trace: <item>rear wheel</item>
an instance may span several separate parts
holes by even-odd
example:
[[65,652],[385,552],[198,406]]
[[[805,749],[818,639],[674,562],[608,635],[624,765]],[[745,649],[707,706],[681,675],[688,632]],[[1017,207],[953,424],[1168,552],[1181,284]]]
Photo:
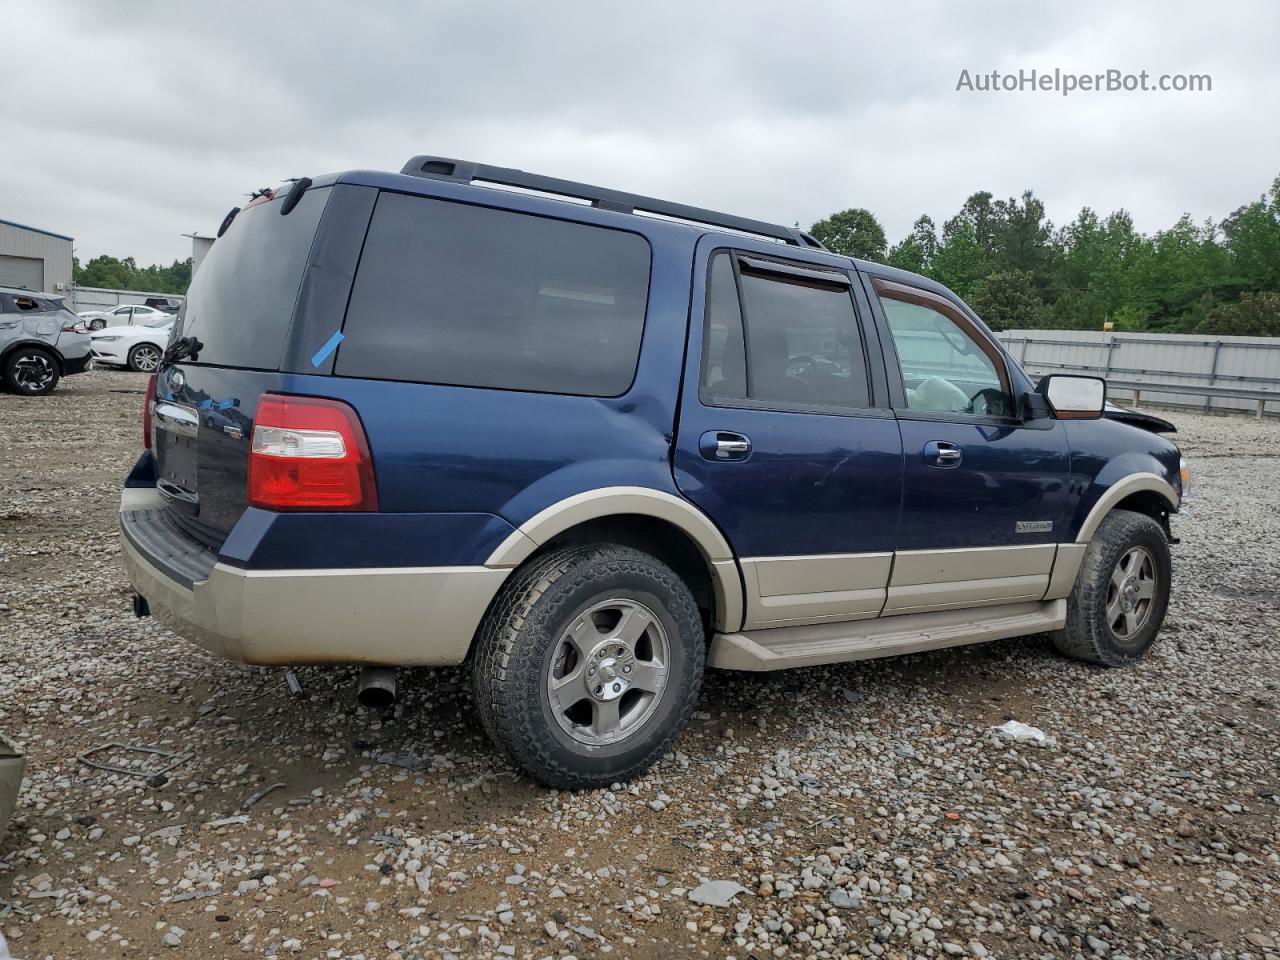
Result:
[[55,388],[60,376],[57,360],[50,352],[39,347],[20,347],[9,355],[4,365],[3,375],[6,385],[16,393],[28,396],[36,396],[48,394]]
[[152,344],[144,343],[133,347],[128,353],[128,365],[131,370],[150,373],[156,370],[160,364],[162,355],[160,349]]
[[547,786],[570,788],[598,787],[633,778],[654,763],[688,722],[700,684],[705,658],[705,637],[700,614],[686,584],[659,559],[632,548],[598,543],[554,551],[515,575],[482,625],[473,662],[473,685],[478,712],[489,736],[518,765]]
[[1053,635],[1056,648],[1065,655],[1088,662],[1109,666],[1123,666],[1141,659],[1155,641],[1167,609],[1171,583],[1171,559],[1167,539],[1161,526],[1149,516],[1119,509],[1108,515],[1098,528],[1088,548],[1075,586],[1068,600],[1067,626]]

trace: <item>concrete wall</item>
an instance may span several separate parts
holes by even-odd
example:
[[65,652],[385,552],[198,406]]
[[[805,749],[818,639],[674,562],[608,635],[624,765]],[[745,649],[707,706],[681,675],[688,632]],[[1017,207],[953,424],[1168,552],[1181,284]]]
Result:
[[7,258],[8,269],[18,276],[34,276],[32,261],[39,261],[43,264],[40,290],[51,293],[69,294],[72,281],[72,238],[6,221],[0,220],[0,258]]
[[[1072,330],[1010,330],[998,335],[1030,375],[1037,376],[1052,373],[1087,373],[1119,380],[1157,384],[1211,386],[1280,391],[1280,338],[1242,337],[1141,333],[1113,333]],[[1202,400],[1184,395],[1166,394],[1143,388],[1143,401],[1202,410],[1255,410],[1257,401],[1221,397]]]

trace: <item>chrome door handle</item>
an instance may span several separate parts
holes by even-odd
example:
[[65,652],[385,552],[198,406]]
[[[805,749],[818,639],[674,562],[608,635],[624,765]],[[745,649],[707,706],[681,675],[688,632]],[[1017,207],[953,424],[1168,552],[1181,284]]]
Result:
[[923,452],[925,461],[930,465],[940,467],[955,467],[961,462],[963,455],[961,448],[956,444],[946,441],[931,441],[925,445]]
[[742,434],[724,431],[708,431],[699,438],[699,450],[704,459],[715,461],[739,461],[747,459],[751,455],[752,447],[750,439]]

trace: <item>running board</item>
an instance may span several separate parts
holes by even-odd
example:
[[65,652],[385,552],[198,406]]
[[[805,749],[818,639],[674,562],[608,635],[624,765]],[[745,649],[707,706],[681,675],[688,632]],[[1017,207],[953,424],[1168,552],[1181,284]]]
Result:
[[713,636],[708,666],[749,671],[766,671],[900,655],[1062,629],[1066,619],[1066,599],[1060,599],[892,616],[849,622],[782,627]]

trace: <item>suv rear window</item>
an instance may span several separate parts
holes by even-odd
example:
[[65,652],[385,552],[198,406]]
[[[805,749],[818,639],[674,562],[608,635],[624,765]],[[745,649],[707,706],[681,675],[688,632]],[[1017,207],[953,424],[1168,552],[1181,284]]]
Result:
[[345,376],[580,395],[613,396],[626,392],[634,378],[646,309],[650,263],[649,243],[637,234],[548,218],[426,198],[384,192],[377,202],[354,284],[334,373]]
[[327,187],[308,190],[288,216],[280,216],[279,200],[251,206],[237,215],[223,236],[216,240],[194,276],[181,312],[181,330],[177,335],[195,335],[202,343],[198,363],[269,370],[278,370],[314,235],[331,190]]

